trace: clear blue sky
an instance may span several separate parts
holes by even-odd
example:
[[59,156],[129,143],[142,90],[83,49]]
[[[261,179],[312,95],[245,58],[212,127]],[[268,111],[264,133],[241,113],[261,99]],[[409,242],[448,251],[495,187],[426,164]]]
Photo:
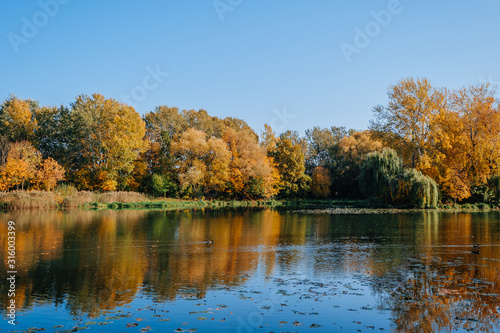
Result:
[[[205,109],[212,115],[222,117],[231,116],[244,119],[259,133],[265,123],[271,123],[280,130],[289,129],[303,131],[314,126],[343,126],[360,129],[367,128],[373,106],[387,103],[387,87],[405,76],[426,76],[435,85],[453,88],[477,83],[483,80],[500,81],[499,1],[459,1],[401,0],[398,5],[393,1],[311,0],[184,0],[173,1],[161,0],[131,1],[61,0],[57,8],[53,6],[55,0],[25,1],[2,1],[0,5],[0,97],[3,101],[11,92],[22,98],[34,98],[44,105],[69,105],[77,95],[98,92],[108,97],[124,101],[134,91],[136,98],[130,98],[141,115],[159,105],[177,106],[182,109]],[[358,39],[357,53],[353,53],[348,63],[340,45],[356,46],[356,27],[371,32],[370,43]],[[372,11],[388,10],[390,6],[393,11],[389,18],[382,15],[382,24],[375,21]],[[281,121],[275,114],[283,111],[294,116]],[[161,71],[157,83],[148,72]],[[37,30],[29,29],[32,23]]]

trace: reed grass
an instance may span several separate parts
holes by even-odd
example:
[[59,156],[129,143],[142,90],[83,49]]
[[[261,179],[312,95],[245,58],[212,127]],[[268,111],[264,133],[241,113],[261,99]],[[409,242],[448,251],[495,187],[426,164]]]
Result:
[[0,192],[0,208],[5,210],[24,209],[47,208],[62,208],[83,207],[91,204],[95,202],[102,204],[109,204],[114,202],[127,203],[131,203],[149,200],[146,196],[140,193],[132,192],[113,192],[99,193],[87,191],[78,191],[65,187],[59,191],[57,189],[53,191],[25,191],[21,190],[6,192]]
[[[24,191],[20,190],[7,192],[0,192],[0,209],[7,210],[38,209],[58,209],[75,208],[98,209],[111,209],[115,210],[128,209],[185,209],[208,208],[241,207],[270,207],[281,206],[307,208],[388,208],[368,200],[271,200],[240,201],[202,200],[186,200],[167,198],[153,198],[137,192],[110,192],[100,193],[88,191],[78,191],[70,185],[63,185],[50,192],[44,191]],[[470,211],[475,210],[484,210],[495,209],[495,205],[483,204],[444,205],[442,204],[437,207],[441,210],[453,209]]]
[[140,193],[134,192],[120,192],[122,191],[100,193],[88,191],[78,191],[70,185],[61,185],[53,191],[29,191],[21,190],[6,192],[0,192],[0,209],[7,210],[30,209],[52,209],[73,208],[102,209],[158,209],[179,208],[183,209],[213,207],[242,207],[275,206],[283,204],[283,202],[272,200],[254,201],[186,200],[163,198],[152,198]]

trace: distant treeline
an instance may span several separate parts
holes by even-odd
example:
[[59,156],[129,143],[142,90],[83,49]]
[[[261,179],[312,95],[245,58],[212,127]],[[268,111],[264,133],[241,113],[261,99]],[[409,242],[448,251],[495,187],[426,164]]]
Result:
[[387,106],[376,106],[369,129],[362,131],[348,130],[344,127],[316,128],[307,130],[303,138],[296,132],[288,131],[277,135],[268,124],[259,136],[243,120],[229,117],[222,119],[211,116],[204,110],[180,110],[174,107],[160,106],[141,117],[132,107],[98,94],[78,96],[69,106],[52,107],[40,106],[38,102],[10,96],[0,105],[0,190],[25,189],[53,190],[60,183],[91,191],[134,191],[162,197],[240,200],[279,198],[370,198],[388,204],[432,208],[439,201],[485,202],[498,204],[500,188],[499,166],[500,160],[500,110],[492,88],[485,83],[452,91],[444,88],[435,88],[425,79],[406,78],[388,89],[389,101]]

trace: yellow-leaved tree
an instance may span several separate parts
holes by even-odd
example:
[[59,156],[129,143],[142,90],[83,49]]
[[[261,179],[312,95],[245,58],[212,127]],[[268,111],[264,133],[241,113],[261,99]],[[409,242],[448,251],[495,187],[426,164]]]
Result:
[[132,176],[134,161],[139,158],[139,154],[145,150],[147,145],[145,139],[145,125],[139,114],[132,107],[111,99],[107,99],[98,93],[91,96],[80,95],[72,105],[72,116],[82,124],[82,128],[78,136],[73,139],[72,146],[79,149],[69,149],[69,153],[73,156],[75,172],[74,180],[79,188],[98,190],[113,190],[126,187],[129,180]]
[[395,85],[390,87],[388,93],[389,101],[387,106],[378,106],[374,108],[375,119],[370,122],[370,129],[377,134],[379,139],[383,140],[385,145],[395,150],[403,157],[403,161],[406,166],[420,170],[426,168],[428,150],[432,147],[430,139],[434,117],[446,108],[446,91],[434,88],[426,78],[419,79],[405,78]]
[[266,198],[275,195],[273,184],[274,180],[273,175],[273,168],[265,150],[258,143],[257,137],[251,132],[246,129],[242,129],[238,131],[233,128],[228,128],[223,138],[227,144],[231,153],[230,172],[228,191],[231,198],[248,199]]
[[31,100],[22,100],[13,95],[12,95],[0,105],[0,134],[6,136],[9,140],[13,142],[27,140],[32,140],[34,137],[34,133],[37,127],[37,122],[35,118],[35,114],[38,107],[38,103]]
[[63,180],[65,171],[56,161],[51,158],[43,159],[41,153],[36,149],[27,141],[20,141],[11,144],[6,162],[0,169],[0,191],[6,191],[13,188],[30,189],[51,190],[56,186],[59,181]]
[[494,96],[495,91],[487,84],[480,84],[451,91],[433,88],[426,79],[404,79],[389,89],[389,103],[387,107],[378,107],[374,109],[376,118],[370,126],[384,143],[402,155],[406,166],[413,167],[434,179],[439,184],[443,197],[459,200],[467,199],[481,186],[485,187],[489,177],[499,172],[500,160],[500,111]]
[[305,174],[305,158],[306,144],[304,140],[301,140],[296,132],[287,131],[278,137],[274,146],[268,153],[273,159],[274,165],[281,177],[280,186],[280,195],[284,197],[299,197],[303,196],[308,192],[309,188],[310,177]]
[[443,109],[435,116],[433,120],[426,163],[422,164],[421,171],[430,176],[437,181],[444,195],[456,200],[462,200],[470,197],[474,187],[486,184],[489,177],[497,173],[500,160],[500,141],[498,135],[500,128],[500,113],[496,105],[493,88],[486,84],[481,84],[459,89],[448,94],[447,108]]
[[226,183],[229,179],[229,166],[231,155],[226,145],[222,139],[210,138],[207,140],[205,132],[190,128],[172,142],[171,146],[172,152],[176,158],[175,167],[178,171],[180,184],[185,195],[196,197],[203,194],[214,197],[220,192],[224,191]]
[[41,153],[37,150],[27,141],[20,141],[11,144],[10,147],[6,165],[4,169],[5,178],[9,188],[21,186],[21,189],[25,189],[25,185],[34,180],[35,176],[35,171],[42,161]]

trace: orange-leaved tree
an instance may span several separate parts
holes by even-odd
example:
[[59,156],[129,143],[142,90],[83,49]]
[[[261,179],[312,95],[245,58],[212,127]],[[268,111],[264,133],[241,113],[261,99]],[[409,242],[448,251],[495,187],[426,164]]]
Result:
[[267,198],[274,195],[273,182],[273,169],[270,161],[264,148],[260,146],[254,133],[244,129],[238,131],[233,128],[228,128],[222,140],[226,142],[231,153],[230,174],[228,190],[230,197],[244,199]]
[[36,170],[32,181],[34,189],[45,190],[49,191],[55,188],[58,182],[64,180],[65,171],[55,160],[50,157],[42,161]]
[[330,192],[330,187],[332,183],[330,177],[329,171],[322,167],[316,167],[313,172],[311,179],[311,192],[314,197],[319,198],[325,198],[329,196]]
[[487,83],[459,89],[449,94],[448,108],[442,111],[434,117],[428,152],[428,159],[422,171],[436,180],[440,186],[443,193],[454,200],[462,200],[471,196],[473,188],[487,183],[488,178],[498,172],[500,160],[500,139],[498,135],[500,131],[500,113],[494,97],[494,91]]
[[5,164],[0,169],[0,190],[5,191],[14,188],[19,188],[23,189],[28,188],[46,190],[51,190],[56,186],[58,182],[64,179],[64,170],[56,161],[51,158],[43,159],[41,153],[37,150],[27,141],[21,141],[19,142],[11,143],[8,156]]

